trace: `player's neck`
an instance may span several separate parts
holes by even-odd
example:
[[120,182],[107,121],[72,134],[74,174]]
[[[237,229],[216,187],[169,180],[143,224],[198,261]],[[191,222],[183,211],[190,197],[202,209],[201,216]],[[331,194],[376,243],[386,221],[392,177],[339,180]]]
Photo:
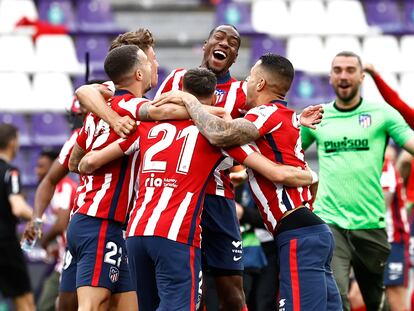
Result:
[[134,95],[135,97],[139,98],[143,97],[143,90],[140,84],[134,84],[127,86],[119,84],[116,85],[116,89],[123,90],[127,91]]
[[335,105],[338,109],[343,110],[350,110],[354,108],[359,105],[362,99],[360,95],[359,94],[347,101],[344,101],[339,98],[336,98],[335,103]]
[[0,150],[0,159],[2,159],[7,162],[11,162],[12,158],[12,156],[11,152],[6,149],[7,150]]
[[257,100],[258,105],[268,104],[269,103],[273,101],[285,101],[285,97],[275,93],[266,92],[264,93],[259,93]]

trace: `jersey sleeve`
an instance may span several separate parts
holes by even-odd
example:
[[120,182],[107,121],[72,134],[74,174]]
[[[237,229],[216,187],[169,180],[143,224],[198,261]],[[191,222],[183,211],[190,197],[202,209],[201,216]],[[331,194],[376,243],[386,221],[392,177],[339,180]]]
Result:
[[20,173],[18,169],[16,168],[11,168],[5,173],[5,178],[6,192],[8,196],[14,194],[20,194],[21,192],[21,184]]
[[255,151],[250,145],[246,144],[245,145],[232,147],[222,150],[223,154],[227,156],[227,155],[231,157],[238,162],[238,163],[243,164],[246,158]]
[[253,123],[259,132],[260,136],[264,136],[265,134],[270,133],[276,130],[281,126],[282,122],[277,112],[278,107],[274,105],[262,105],[252,109],[246,114],[244,118],[249,121]]
[[81,129],[77,138],[76,137],[76,142],[79,146],[80,147],[84,150],[86,150],[86,143],[88,136],[88,132],[86,127],[86,123],[85,122],[83,126]]
[[385,124],[385,128],[388,134],[399,146],[403,146],[408,140],[414,137],[414,133],[409,126],[405,121],[401,115],[393,108],[389,107],[390,106],[384,104],[382,108],[383,108],[384,115],[386,119]]
[[71,152],[76,142],[80,129],[78,129],[73,132],[70,138],[66,141],[61,150],[58,157],[58,162],[63,166],[68,169],[68,164]]
[[172,90],[181,90],[182,88],[182,79],[184,75],[186,72],[186,70],[182,68],[178,69],[176,69],[172,71],[162,83],[158,89],[154,98],[158,98],[161,94],[168,92]]
[[149,102],[149,100],[148,99],[138,98],[131,98],[128,100],[119,102],[114,108],[116,112],[122,116],[126,116],[127,115],[133,119],[137,121],[139,120],[139,111],[140,109],[144,104]]
[[107,89],[113,93],[115,93],[116,88],[115,87],[114,83],[111,81],[107,81],[103,83],[102,82],[102,86],[106,87]]
[[300,129],[300,133],[301,137],[302,145],[303,150],[306,150],[315,140],[314,130],[304,126],[301,126]]
[[137,129],[134,133],[129,136],[128,138],[119,140],[118,142],[120,147],[124,153],[124,154],[129,155],[139,150],[139,140],[140,136],[139,134],[139,130]]

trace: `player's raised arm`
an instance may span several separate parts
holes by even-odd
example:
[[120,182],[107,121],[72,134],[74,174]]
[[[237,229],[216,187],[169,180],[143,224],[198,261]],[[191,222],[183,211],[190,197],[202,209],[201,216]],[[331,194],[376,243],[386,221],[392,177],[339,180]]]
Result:
[[106,101],[102,93],[99,88],[92,85],[83,85],[77,89],[75,93],[81,105],[85,107],[89,111],[98,116],[109,124],[119,136],[124,138],[131,134],[135,130],[136,124],[134,120],[128,116],[121,117],[120,115],[108,106]]

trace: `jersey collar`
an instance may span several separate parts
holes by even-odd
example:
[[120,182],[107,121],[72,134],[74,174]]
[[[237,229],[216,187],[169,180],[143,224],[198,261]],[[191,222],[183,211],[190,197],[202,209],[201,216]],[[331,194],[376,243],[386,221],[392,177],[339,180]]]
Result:
[[335,109],[341,112],[350,112],[356,110],[361,104],[363,100],[363,99],[361,96],[359,103],[357,105],[350,109],[344,109],[340,108],[336,105],[336,101],[334,101],[333,105]]
[[229,71],[224,75],[220,76],[216,76],[217,78],[217,84],[223,84],[230,81],[231,80],[231,76]]
[[283,105],[283,106],[287,107],[288,104],[287,101],[281,100],[273,100],[269,103],[274,103]]
[[132,93],[127,90],[123,89],[116,89],[114,95],[115,96],[120,96],[129,94],[133,95]]

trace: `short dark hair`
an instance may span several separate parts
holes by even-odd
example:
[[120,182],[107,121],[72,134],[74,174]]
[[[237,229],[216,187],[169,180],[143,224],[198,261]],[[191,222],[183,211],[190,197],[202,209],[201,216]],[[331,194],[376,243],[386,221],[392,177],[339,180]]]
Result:
[[187,92],[192,94],[198,98],[206,98],[210,97],[214,94],[216,87],[217,79],[214,73],[209,70],[205,68],[195,68],[189,70],[184,74],[183,79],[183,89]]
[[11,140],[15,139],[17,138],[18,130],[17,128],[10,124],[4,123],[2,124],[0,124],[0,150],[5,150],[8,146]]
[[336,54],[335,58],[340,56],[347,57],[355,57],[357,59],[358,63],[362,69],[363,67],[361,57],[357,54],[353,52],[349,51],[343,51]]
[[277,82],[277,86],[282,92],[286,93],[289,89],[291,85],[294,78],[294,68],[291,62],[286,58],[280,55],[270,53],[266,53],[260,57],[261,62],[260,66],[264,68],[270,73],[272,77],[274,77]]
[[40,157],[46,157],[53,161],[59,156],[59,151],[54,149],[45,149],[43,150],[42,150],[39,156]]
[[107,56],[104,63],[104,68],[106,73],[111,80],[116,84],[123,82],[123,81],[134,68],[139,64],[139,60],[137,54],[140,50],[138,46],[132,45],[125,45],[116,48],[110,51]]
[[148,29],[140,28],[134,31],[131,31],[118,35],[118,37],[113,40],[109,49],[109,51],[113,50],[114,48],[119,47],[125,45],[136,45],[145,52],[149,48],[154,46],[155,42],[152,33]]
[[238,33],[239,39],[239,46],[237,47],[240,47],[241,43],[240,34],[238,30],[234,25],[230,24],[222,24],[217,26],[211,30],[208,36],[208,39],[207,40],[211,38],[212,35],[216,32],[217,28],[224,26],[227,26],[232,28]]

